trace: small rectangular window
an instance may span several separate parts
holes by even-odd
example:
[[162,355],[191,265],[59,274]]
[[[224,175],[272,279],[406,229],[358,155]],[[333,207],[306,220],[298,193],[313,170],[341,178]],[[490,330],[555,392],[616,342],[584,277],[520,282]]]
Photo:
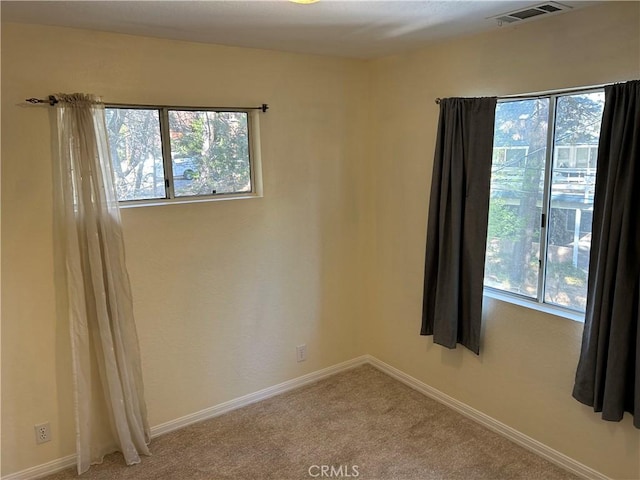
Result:
[[251,132],[252,118],[248,110],[224,111],[217,110],[161,107],[154,108],[118,107],[105,108],[107,128],[114,168],[118,198],[121,202],[203,198],[225,195],[255,194],[253,155]]

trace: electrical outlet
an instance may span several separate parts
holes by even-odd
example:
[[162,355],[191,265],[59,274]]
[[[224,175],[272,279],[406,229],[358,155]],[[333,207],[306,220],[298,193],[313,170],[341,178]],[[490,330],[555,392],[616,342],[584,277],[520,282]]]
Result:
[[303,344],[296,347],[297,358],[297,362],[301,362],[306,360],[307,356],[307,348],[306,344]]
[[50,424],[48,422],[40,424],[34,426],[36,438],[36,443],[39,444],[47,442],[51,440]]

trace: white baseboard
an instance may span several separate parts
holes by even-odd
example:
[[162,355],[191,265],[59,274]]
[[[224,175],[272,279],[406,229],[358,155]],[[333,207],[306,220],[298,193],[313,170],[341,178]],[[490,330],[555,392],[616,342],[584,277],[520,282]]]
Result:
[[204,420],[212,418],[245,406],[274,396],[305,385],[328,377],[340,372],[355,368],[368,362],[368,356],[364,355],[315,372],[310,373],[276,385],[237,398],[179,418],[150,428],[152,438],[184,427]]
[[[544,458],[581,477],[592,480],[612,480],[604,475],[543,444],[475,409],[416,379],[370,355],[364,355],[341,363],[258,391],[156,426],[151,428],[151,436],[155,437],[228,412],[320,380],[367,363],[412,388],[441,403]],[[76,455],[70,455],[53,461],[4,476],[1,480],[31,480],[52,474],[75,465]]]
[[[364,355],[293,379],[223,403],[150,428],[152,438],[201,421],[218,416],[231,411],[245,406],[303,386],[362,365],[368,362],[368,356]],[[43,477],[74,466],[76,462],[76,455],[74,454],[4,476],[1,480],[31,480]]]
[[2,477],[2,480],[29,480],[44,477],[76,465],[76,455],[74,454],[61,458],[33,467],[10,474]]
[[610,478],[595,470],[514,429],[475,409],[418,380],[370,355],[366,355],[367,361],[376,368],[408,386],[467,417],[530,451],[567,470],[583,478],[593,480],[611,480]]

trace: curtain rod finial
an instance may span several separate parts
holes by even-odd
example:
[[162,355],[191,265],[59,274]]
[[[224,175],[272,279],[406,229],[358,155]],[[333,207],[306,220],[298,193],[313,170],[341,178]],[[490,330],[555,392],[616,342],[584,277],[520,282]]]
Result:
[[32,104],[38,104],[47,103],[51,106],[53,106],[59,102],[59,100],[53,95],[49,95],[47,99],[39,99],[34,97],[26,99],[25,101]]

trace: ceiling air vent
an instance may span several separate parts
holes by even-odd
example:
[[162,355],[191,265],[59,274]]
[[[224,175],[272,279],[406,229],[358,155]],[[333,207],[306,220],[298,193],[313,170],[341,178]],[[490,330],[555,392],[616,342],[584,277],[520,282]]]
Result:
[[524,9],[498,15],[490,18],[497,20],[499,24],[518,22],[535,18],[539,18],[543,16],[547,16],[569,10],[571,7],[555,2],[548,2],[543,4],[528,7]]

